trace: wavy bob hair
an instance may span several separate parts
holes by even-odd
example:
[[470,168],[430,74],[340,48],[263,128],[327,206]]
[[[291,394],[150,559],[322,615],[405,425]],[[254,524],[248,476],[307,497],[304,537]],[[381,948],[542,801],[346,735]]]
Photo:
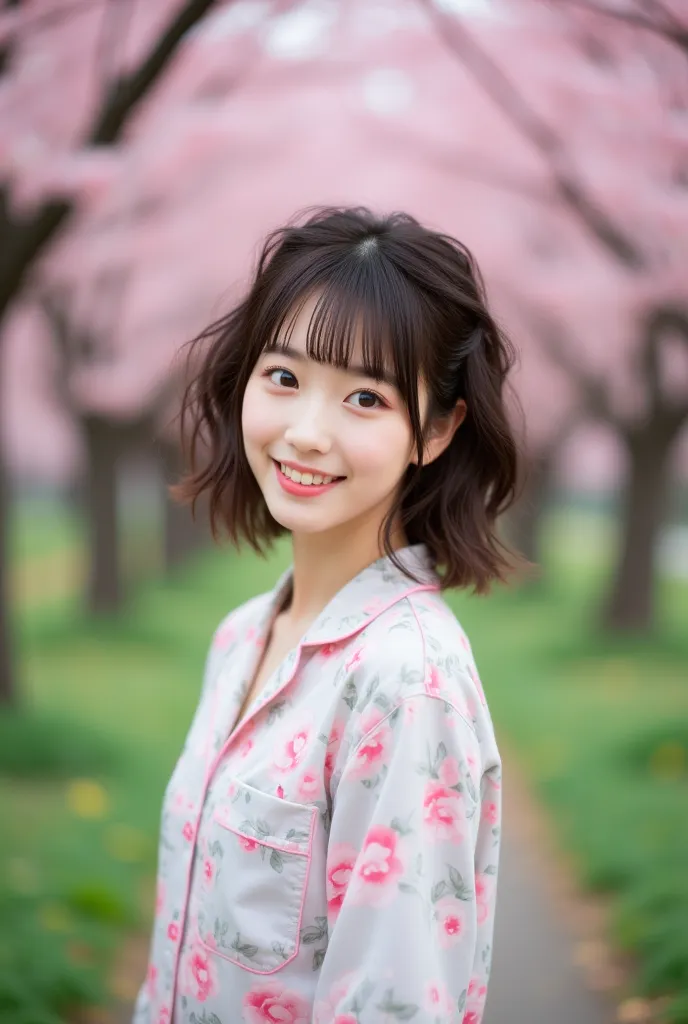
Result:
[[[505,407],[505,382],[516,352],[488,311],[481,274],[469,250],[454,238],[427,229],[406,213],[377,216],[365,208],[318,208],[267,236],[248,292],[238,305],[191,341],[187,365],[195,371],[183,395],[180,428],[190,470],[170,491],[177,500],[194,504],[201,495],[207,498],[213,538],[223,526],[235,546],[246,540],[261,555],[285,529],[272,517],[247,461],[242,435],[242,405],[247,382],[263,349],[287,344],[291,324],[309,295],[319,295],[308,330],[307,351],[312,359],[347,368],[358,331],[366,374],[379,379],[390,365],[407,408],[419,461],[406,469],[395,502],[381,528],[381,547],[398,566],[389,541],[394,520],[400,519],[410,544],[426,543],[445,588],[473,586],[477,593],[487,592],[493,579],[503,580],[522,561],[500,541],[495,520],[514,501],[518,468],[517,447]],[[460,398],[466,401],[467,415],[446,450],[429,465],[423,465],[423,442],[432,420],[450,413]],[[419,380],[426,382],[429,399],[425,422],[421,422],[418,392]]]

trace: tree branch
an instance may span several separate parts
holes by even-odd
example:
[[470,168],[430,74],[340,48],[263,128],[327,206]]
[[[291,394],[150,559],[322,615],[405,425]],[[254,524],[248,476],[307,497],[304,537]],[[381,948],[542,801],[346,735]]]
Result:
[[[673,27],[667,23],[662,24],[645,15],[630,10],[626,11],[609,8],[595,0],[562,0],[570,6],[581,9],[600,16],[606,17],[629,24],[651,33],[663,39],[676,45],[688,54],[688,27],[683,27],[672,17]],[[671,12],[665,12],[666,16]]]
[[[137,70],[113,84],[86,137],[87,144],[94,145],[114,143],[120,137],[127,120],[169,64],[184,36],[219,0],[186,0]],[[65,200],[47,200],[30,219],[13,218],[6,209],[4,224],[0,219],[0,320],[10,301],[21,286],[32,261],[54,236],[72,210],[72,202]]]
[[529,106],[524,97],[496,63],[464,28],[457,17],[449,19],[437,10],[432,0],[420,0],[437,26],[441,38],[450,51],[471,74],[486,94],[547,161],[554,186],[564,202],[600,243],[622,263],[633,270],[642,270],[646,264],[646,257],[636,242],[619,227],[594,200],[568,166],[568,155],[559,137],[547,123]]
[[104,108],[97,117],[88,135],[88,142],[93,145],[102,145],[112,143],[118,139],[126,121],[170,62],[185,35],[219,0],[187,0],[187,2],[163,33],[149,55],[131,75],[121,77],[112,85]]

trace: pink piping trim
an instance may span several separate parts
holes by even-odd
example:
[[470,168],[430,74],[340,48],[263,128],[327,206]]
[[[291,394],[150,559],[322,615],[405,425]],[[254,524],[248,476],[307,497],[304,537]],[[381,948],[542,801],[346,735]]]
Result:
[[[194,828],[193,844],[190,851],[185,883],[183,906],[183,913],[180,918],[180,927],[183,931],[186,920],[195,847],[205,797],[210,780],[228,749],[263,707],[284,691],[289,686],[296,674],[300,661],[301,652],[304,646],[320,646],[343,641],[355,635],[389,608],[415,593],[427,591],[437,591],[441,588],[436,584],[426,584],[414,587],[398,595],[348,633],[332,639],[325,639],[307,644],[299,643],[292,672],[279,689],[266,700],[260,703],[249,715],[244,717],[224,743],[206,774],[202,788],[198,812]],[[177,983],[178,968],[182,943],[178,942],[176,947],[169,1004],[174,1005]],[[253,973],[274,973],[256,971]],[[310,871],[310,858],[308,868]]]
[[196,926],[197,936],[201,944],[212,953],[250,973],[261,976],[274,974],[281,970],[297,956],[301,946],[301,930],[305,903],[312,860],[312,849],[316,820],[316,811],[313,807],[308,844],[307,861],[297,924],[297,932],[294,952],[284,961],[270,970],[260,970],[256,968],[250,967],[209,945],[202,937],[198,925]]
[[[285,845],[282,845],[273,838],[260,838],[249,833],[242,832],[221,818],[217,810],[213,817],[214,821],[223,828],[242,838],[249,839],[259,845],[267,847],[289,854],[293,854],[301,856],[309,856],[308,843],[311,839],[310,835],[305,849],[297,843],[292,843],[286,839],[281,842]],[[311,817],[317,812],[313,807]]]

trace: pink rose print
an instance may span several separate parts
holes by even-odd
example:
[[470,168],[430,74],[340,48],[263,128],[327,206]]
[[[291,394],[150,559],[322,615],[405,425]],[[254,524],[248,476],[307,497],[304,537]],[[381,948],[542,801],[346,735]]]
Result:
[[160,1008],[158,1019],[158,1024],[169,1024],[171,1016],[170,1009],[167,1005]]
[[173,801],[173,806],[176,812],[182,813],[180,812],[191,810],[193,807],[193,803],[186,790],[182,788],[176,791]]
[[382,610],[385,606],[385,602],[379,597],[373,599],[364,606],[363,610],[366,614],[370,615]]
[[189,842],[194,838],[194,828],[191,822],[187,821],[184,826],[182,830],[182,834],[185,840]]
[[214,646],[219,649],[226,649],[235,637],[235,630],[232,622],[228,622],[221,625],[215,633]]
[[448,949],[462,938],[464,927],[464,908],[462,902],[453,897],[447,896],[438,901],[435,908],[435,913],[438,924],[438,934],[440,946],[444,949]]
[[445,757],[441,763],[438,770],[439,780],[444,786],[453,787],[459,782],[460,774],[458,762],[453,757]]
[[334,771],[335,761],[334,754],[331,750],[326,753],[324,764],[324,773],[326,785],[329,785],[333,771]]
[[342,1020],[346,1021],[350,1014],[337,1014],[337,1009],[350,992],[356,989],[360,979],[355,972],[349,972],[337,980],[330,989],[327,999],[318,1001],[314,1007],[313,1024],[331,1024],[336,1021],[340,1024]]
[[338,1014],[334,1019],[334,1024],[359,1024],[357,1018],[351,1014],[347,1013],[342,1014]]
[[282,786],[278,785],[276,788],[276,794],[278,798],[283,799],[284,797],[284,790]]
[[310,1018],[309,1004],[298,993],[285,989],[279,983],[272,982],[260,985],[243,996],[243,1020],[248,1024],[309,1024]]
[[349,660],[346,662],[345,667],[346,671],[351,671],[354,667],[360,663],[362,658],[363,648],[359,648],[354,651]]
[[499,819],[499,810],[497,804],[493,802],[488,802],[483,809],[483,817],[490,825],[496,825]]
[[341,907],[357,858],[357,852],[354,847],[347,844],[333,844],[328,852],[327,865],[327,890],[328,912],[331,917],[336,917]]
[[147,971],[146,980],[146,988],[150,999],[155,999],[156,984],[158,975],[158,969],[154,964],[150,964]]
[[430,668],[429,680],[426,688],[429,693],[436,696],[441,692],[443,685],[443,679],[437,667],[433,665]]
[[180,989],[185,995],[190,995],[200,1002],[204,1002],[217,992],[217,982],[214,965],[210,956],[199,947],[193,947],[183,956],[180,975]]
[[203,877],[205,884],[210,885],[214,879],[215,873],[215,863],[210,857],[205,857],[203,865]]
[[258,842],[254,839],[244,835],[240,835],[242,836],[238,836],[240,846],[247,852],[254,852],[258,847]]
[[304,757],[311,732],[311,726],[303,725],[288,737],[279,750],[273,763],[279,772],[286,773],[294,771]]
[[485,923],[489,916],[492,899],[492,879],[489,875],[478,873],[475,879],[477,922],[480,925]]
[[334,643],[330,643],[322,646],[319,652],[321,656],[325,658],[329,658],[336,653],[338,645]]
[[373,826],[366,835],[362,849],[356,861],[355,868],[356,885],[352,889],[352,898],[354,902],[380,906],[390,902],[397,896],[397,880],[404,874],[404,865],[396,855],[398,840],[398,835],[393,829],[382,826]]
[[426,1009],[432,1016],[433,1022],[438,1018],[444,1021],[452,1021],[454,1018],[454,1001],[446,986],[437,980],[427,985],[425,1005]]
[[175,942],[178,940],[180,932],[179,925],[175,922],[171,922],[168,927],[167,932],[168,937],[171,941]]
[[381,722],[384,716],[377,708],[361,717],[361,728],[368,734],[356,751],[349,774],[351,778],[358,779],[369,778],[378,773],[384,762],[392,737],[391,728],[385,724],[381,724],[375,729],[376,722]]
[[463,1020],[463,1024],[481,1024],[484,1012],[487,992],[487,986],[482,982],[480,978],[474,977],[470,982],[467,995],[466,1010]]
[[439,782],[432,780],[426,784],[423,806],[423,819],[435,841],[460,842],[463,838],[462,824],[463,820],[460,794]]
[[319,776],[312,769],[307,769],[300,778],[297,789],[299,797],[306,802],[315,798],[319,792],[320,784]]
[[254,746],[254,742],[252,738],[248,736],[241,745],[238,752],[240,758],[245,759],[250,753]]

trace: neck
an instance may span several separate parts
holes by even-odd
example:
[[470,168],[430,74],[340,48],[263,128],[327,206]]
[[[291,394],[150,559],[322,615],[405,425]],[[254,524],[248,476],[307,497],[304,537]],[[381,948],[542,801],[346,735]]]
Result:
[[[290,604],[284,615],[292,625],[302,627],[304,632],[342,587],[369,565],[383,555],[384,551],[378,541],[378,529],[371,530],[370,523],[349,523],[344,527],[321,534],[292,534],[293,562],[292,595]],[[409,544],[400,524],[396,524],[391,535],[392,549],[396,550]]]

